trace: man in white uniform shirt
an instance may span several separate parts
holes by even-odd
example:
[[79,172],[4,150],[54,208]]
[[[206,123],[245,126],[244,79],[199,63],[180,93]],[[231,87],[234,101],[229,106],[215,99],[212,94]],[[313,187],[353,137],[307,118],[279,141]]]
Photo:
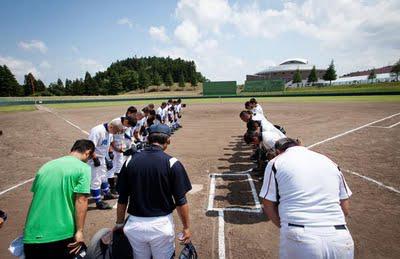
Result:
[[[130,147],[126,143],[130,141],[130,136],[126,132],[128,132],[137,124],[136,118],[124,115],[113,120],[121,120],[123,127],[123,132],[120,134],[113,134],[111,143],[112,151],[109,152],[109,157],[112,161],[113,167],[107,173],[108,181],[111,193],[116,194],[116,188],[115,175],[119,173],[122,167],[124,160],[123,151]],[[125,139],[128,137],[129,136],[129,139]]]
[[105,158],[110,150],[110,146],[112,138],[112,134],[121,134],[124,129],[120,119],[116,119],[108,123],[101,124],[91,129],[88,139],[94,143],[95,147],[95,151],[93,155],[93,159],[88,163],[91,167],[91,194],[96,203],[96,207],[99,209],[111,209],[112,207],[108,204],[102,201],[101,196],[102,191],[105,199],[111,199],[116,198],[110,191],[107,175],[107,170]]
[[161,121],[159,122],[164,123],[166,115],[166,110],[165,110],[167,106],[168,105],[164,102],[163,102],[160,107],[156,110],[156,114],[159,115],[159,116],[161,120]]
[[324,155],[317,153],[299,145],[298,141],[288,138],[279,140],[275,145],[278,155],[267,164],[263,185],[259,195],[263,199],[264,211],[268,217],[280,230],[280,258],[338,258],[342,259],[353,258],[354,254],[354,243],[346,225],[345,217],[348,213],[349,199],[352,193],[346,183],[343,175],[337,165]]
[[264,116],[263,110],[261,106],[261,105],[258,104],[255,98],[251,98],[249,102],[252,108],[252,112],[255,114],[260,114]]

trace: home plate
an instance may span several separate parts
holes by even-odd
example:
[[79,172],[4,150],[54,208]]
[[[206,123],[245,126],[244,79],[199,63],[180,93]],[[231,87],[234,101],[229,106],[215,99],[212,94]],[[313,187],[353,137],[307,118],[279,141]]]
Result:
[[203,185],[201,184],[192,184],[192,190],[187,193],[191,194],[194,194],[202,190],[203,189]]

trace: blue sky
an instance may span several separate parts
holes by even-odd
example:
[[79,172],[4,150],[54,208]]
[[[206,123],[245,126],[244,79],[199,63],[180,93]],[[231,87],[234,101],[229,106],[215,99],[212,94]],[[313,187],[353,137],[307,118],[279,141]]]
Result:
[[392,0],[370,1],[341,0],[269,1],[185,0],[173,1],[96,1],[92,0],[78,1],[20,1],[2,0],[0,12],[0,64],[7,64],[21,83],[25,73],[32,72],[37,77],[49,83],[58,79],[82,77],[86,71],[93,73],[106,68],[114,61],[133,56],[171,56],[194,60],[202,74],[213,80],[236,80],[243,83],[246,74],[258,72],[266,67],[279,64],[282,60],[295,57],[306,58],[311,63],[324,68],[334,59],[339,74],[391,64],[400,58],[400,40],[399,25],[400,1]]

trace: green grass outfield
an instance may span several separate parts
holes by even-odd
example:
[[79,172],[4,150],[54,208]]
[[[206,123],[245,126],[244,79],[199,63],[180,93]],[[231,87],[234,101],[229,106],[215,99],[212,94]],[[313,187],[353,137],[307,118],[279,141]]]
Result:
[[[293,97],[264,97],[256,98],[260,102],[269,102],[273,103],[284,102],[356,102],[400,102],[400,95],[380,95],[376,96],[315,96]],[[45,105],[51,108],[65,109],[74,108],[120,106],[126,106],[133,105],[142,106],[151,103],[158,105],[161,101],[140,100],[142,101],[123,101],[101,102],[73,103],[65,103],[51,104]],[[201,104],[224,103],[243,103],[248,100],[248,97],[238,97],[236,98],[213,98],[191,99],[183,100],[183,103],[192,104]],[[30,111],[36,108],[32,105],[16,105],[14,106],[0,106],[0,112],[23,111]]]
[[287,88],[284,92],[280,91],[274,92],[240,92],[239,95],[247,96],[254,95],[288,95],[297,94],[295,95],[310,94],[317,94],[340,93],[349,93],[347,94],[353,93],[355,94],[368,92],[371,93],[400,92],[400,82],[392,82],[388,83],[382,83],[366,84],[344,85],[329,86],[317,87],[307,87],[291,88]]

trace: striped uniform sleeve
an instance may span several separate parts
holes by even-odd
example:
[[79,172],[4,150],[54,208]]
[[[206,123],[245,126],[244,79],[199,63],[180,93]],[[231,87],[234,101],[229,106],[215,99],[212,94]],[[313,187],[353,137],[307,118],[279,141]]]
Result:
[[348,186],[342,173],[339,168],[339,196],[340,200],[349,199],[352,194],[352,192]]
[[268,163],[268,164],[265,170],[263,183],[259,196],[264,199],[274,202],[278,201],[277,200],[276,189],[275,179],[274,174],[272,170],[272,165],[274,164],[274,160],[273,160]]

